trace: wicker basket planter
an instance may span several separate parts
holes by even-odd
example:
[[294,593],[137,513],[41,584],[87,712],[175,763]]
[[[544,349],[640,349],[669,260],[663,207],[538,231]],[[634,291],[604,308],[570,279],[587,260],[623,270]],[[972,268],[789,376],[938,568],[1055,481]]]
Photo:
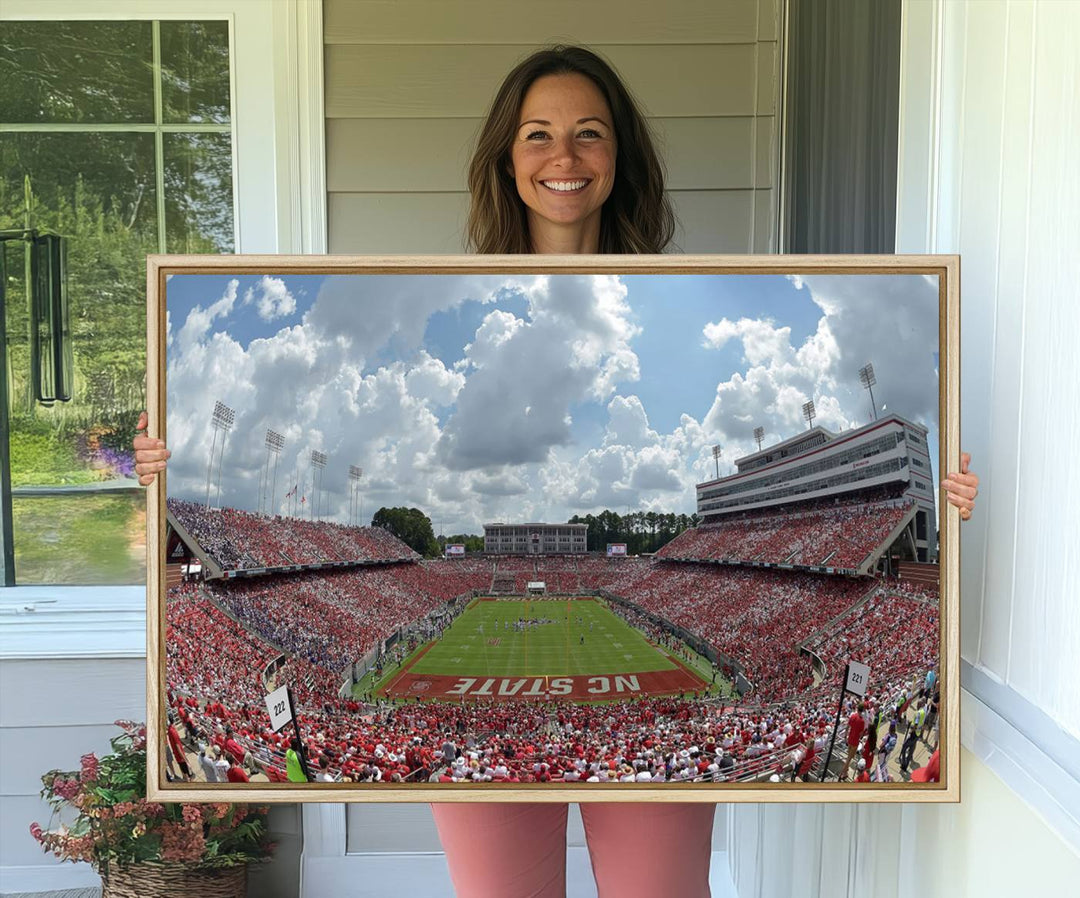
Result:
[[241,865],[216,869],[205,870],[178,863],[161,863],[145,862],[132,865],[124,869],[115,867],[102,877],[102,898],[246,898],[247,866]]
[[79,771],[50,770],[42,776],[42,797],[52,809],[51,826],[62,814],[69,822],[53,830],[33,822],[28,831],[44,850],[63,861],[87,862],[102,876],[102,898],[246,898],[248,865],[270,860],[274,846],[268,834],[268,808],[229,802],[160,803],[146,800],[147,772],[146,726],[122,719],[116,723],[123,733],[109,740],[113,751],[99,758],[92,753],[81,756]]

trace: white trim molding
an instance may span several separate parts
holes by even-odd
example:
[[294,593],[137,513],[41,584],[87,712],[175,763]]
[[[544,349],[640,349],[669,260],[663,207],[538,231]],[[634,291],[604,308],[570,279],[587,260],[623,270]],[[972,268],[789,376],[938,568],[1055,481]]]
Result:
[[[1080,756],[1080,744],[1040,710],[1007,687],[997,683],[966,661],[961,662],[961,676],[965,687],[961,693],[961,743],[995,773],[1080,855],[1080,774],[1075,763]],[[968,689],[969,685],[978,688],[978,695]]]
[[901,24],[900,85],[898,108],[898,136],[896,216],[896,246],[898,252],[932,252],[936,242],[936,223],[937,173],[939,142],[942,47],[941,9],[937,2],[905,2],[902,7]]
[[281,252],[297,254],[324,254],[327,250],[327,216],[323,58],[323,0],[279,0],[274,6],[275,63],[274,70],[277,117],[295,127],[278,127],[279,174],[287,180],[278,186],[282,200],[278,239]]

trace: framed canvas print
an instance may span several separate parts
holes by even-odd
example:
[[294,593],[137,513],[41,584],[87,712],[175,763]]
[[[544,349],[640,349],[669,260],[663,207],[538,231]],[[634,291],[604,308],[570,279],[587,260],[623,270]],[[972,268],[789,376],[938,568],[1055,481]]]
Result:
[[955,801],[959,799],[958,512],[944,502],[937,481],[959,462],[958,356],[959,264],[957,257],[410,257],[150,256],[148,262],[150,435],[165,439],[173,455],[147,502],[149,797],[176,800],[311,801]]

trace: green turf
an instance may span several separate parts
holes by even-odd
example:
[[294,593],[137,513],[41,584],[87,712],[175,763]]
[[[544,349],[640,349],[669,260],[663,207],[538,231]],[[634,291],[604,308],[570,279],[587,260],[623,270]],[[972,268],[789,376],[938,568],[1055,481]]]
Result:
[[[598,600],[546,600],[481,601],[474,602],[410,669],[411,673],[458,676],[467,671],[469,676],[582,676],[667,670],[675,668],[674,662]],[[553,621],[516,630],[512,627],[518,618],[531,618]]]

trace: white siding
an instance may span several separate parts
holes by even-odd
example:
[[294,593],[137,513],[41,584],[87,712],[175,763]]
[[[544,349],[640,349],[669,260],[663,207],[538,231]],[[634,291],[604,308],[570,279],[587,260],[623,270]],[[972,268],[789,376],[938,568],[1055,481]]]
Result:
[[342,253],[461,252],[467,203],[465,173],[475,137],[494,90],[511,66],[538,46],[561,41],[592,45],[613,62],[648,111],[669,171],[669,185],[679,221],[675,244],[683,252],[768,252],[776,249],[775,159],[777,154],[780,55],[778,0],[747,0],[720,4],[696,0],[681,0],[661,7],[645,2],[554,2],[543,7],[545,21],[574,21],[574,32],[537,36],[534,6],[490,0],[449,4],[431,0],[327,0],[324,13],[329,251]]
[[1080,308],[1075,300],[1080,264],[1075,245],[1080,228],[1080,72],[1075,45],[1080,33],[1080,4],[1045,0],[1035,3],[944,3],[943,102],[939,154],[936,238],[931,250],[962,254],[962,439],[985,483],[978,511],[964,534],[962,565],[962,651],[964,658],[1044,711],[1074,738],[1080,738],[1080,682],[1075,674],[1075,659],[1080,653],[1080,622],[1072,573],[1080,563],[1080,477],[1074,464],[1064,462],[1080,439],[1080,378],[1074,340],[1080,329]]
[[145,661],[137,658],[90,659],[0,660],[0,681],[4,697],[0,705],[0,801],[4,806],[0,818],[0,868],[23,867],[55,863],[28,834],[31,821],[47,824],[52,810],[39,796],[41,774],[51,769],[78,770],[81,755],[91,751],[101,754],[110,750],[108,739],[120,733],[112,724],[118,718],[141,720],[145,717]]

